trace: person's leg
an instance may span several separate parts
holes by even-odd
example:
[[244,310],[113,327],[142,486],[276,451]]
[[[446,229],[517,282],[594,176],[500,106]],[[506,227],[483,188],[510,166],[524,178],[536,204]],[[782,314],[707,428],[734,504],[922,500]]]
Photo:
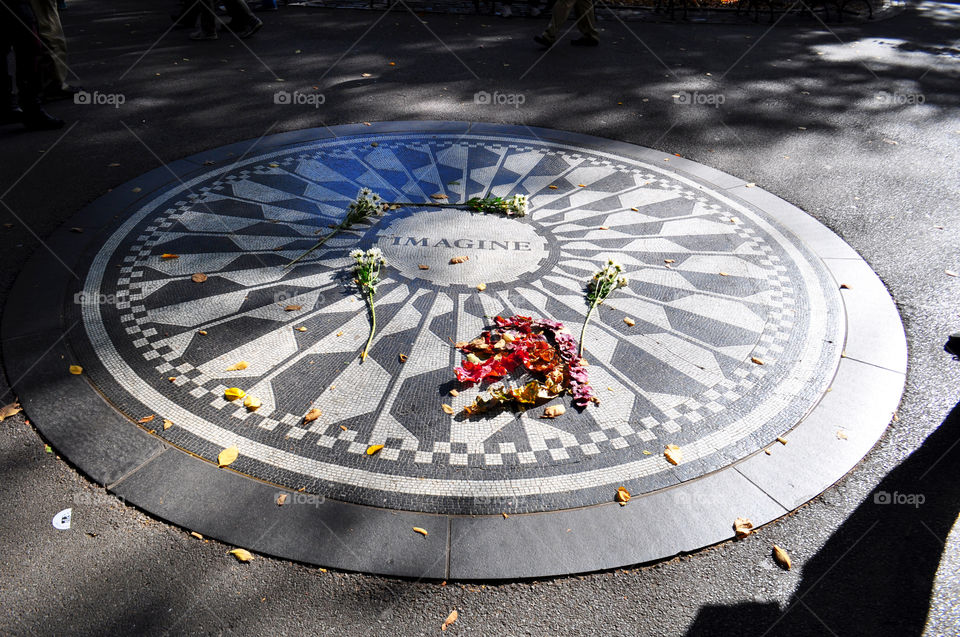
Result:
[[567,19],[574,4],[578,0],[558,0],[554,3],[551,19],[547,27],[544,31],[541,37],[550,43],[555,42],[558,36],[562,31],[563,26]]
[[38,33],[43,46],[41,52],[41,93],[58,94],[67,89],[68,69],[66,62],[67,47],[57,7],[56,0],[29,0],[36,19]]
[[200,28],[191,34],[189,38],[197,40],[212,39],[217,39],[217,23],[218,19],[216,15],[213,0],[200,0],[197,5],[197,9],[199,13],[199,20]]
[[40,91],[39,68],[40,44],[33,12],[28,2],[24,0],[0,0],[0,13],[8,13],[0,18],[0,30],[3,34],[0,40],[6,40],[12,44],[16,60],[16,82],[18,90],[18,102],[23,112],[22,121],[25,127],[32,130],[54,129],[62,127],[64,122],[49,115],[40,107]]
[[263,22],[254,15],[252,11],[244,0],[222,0],[231,17],[229,29],[240,38],[247,38],[251,36],[263,26]]
[[595,42],[599,40],[599,35],[596,27],[593,0],[576,0],[575,6],[576,24],[583,36],[580,40],[582,42]]

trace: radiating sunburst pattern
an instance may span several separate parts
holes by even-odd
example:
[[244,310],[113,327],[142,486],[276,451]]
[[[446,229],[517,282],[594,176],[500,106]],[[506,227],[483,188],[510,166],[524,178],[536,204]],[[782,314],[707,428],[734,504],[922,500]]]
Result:
[[[843,334],[839,303],[823,270],[799,243],[762,214],[660,166],[529,138],[418,133],[342,138],[302,145],[213,172],[144,205],[112,236],[91,266],[85,285],[86,298],[117,302],[83,304],[85,365],[105,394],[130,416],[157,412],[175,425],[156,434],[207,459],[229,444],[240,446],[237,469],[263,480],[355,502],[417,510],[480,513],[544,510],[608,501],[612,484],[647,491],[712,471],[756,450],[796,423],[817,400],[832,376]],[[609,257],[623,264],[631,283],[611,296],[590,326],[584,350],[601,404],[550,421],[539,418],[541,410],[468,418],[446,415],[443,403],[460,410],[480,389],[458,387],[451,371],[461,358],[451,343],[475,337],[498,314],[521,314],[558,319],[578,334],[586,311],[584,284]],[[391,201],[426,201],[439,193],[455,204],[474,196],[529,194],[532,210],[524,219],[486,216],[453,209],[400,208],[339,235],[293,267],[283,268],[338,221],[360,187],[369,187]],[[351,279],[349,250],[379,245],[390,261],[376,296],[378,329],[368,360],[357,362],[370,327],[367,309]],[[239,387],[263,402],[255,413],[222,397],[227,387]],[[685,463],[674,469],[661,455],[665,444],[681,445]],[[305,423],[302,415],[315,407],[323,416]],[[250,363],[246,370],[226,371],[240,360]],[[365,454],[369,445],[384,445],[375,457]],[[463,264],[450,264],[453,256],[469,256]]]

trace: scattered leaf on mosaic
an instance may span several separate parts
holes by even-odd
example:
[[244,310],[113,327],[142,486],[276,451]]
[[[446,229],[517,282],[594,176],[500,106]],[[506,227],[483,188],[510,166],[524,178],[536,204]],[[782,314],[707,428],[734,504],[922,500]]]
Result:
[[406,354],[400,353],[398,356],[399,362],[404,363],[407,361],[408,357]]
[[666,446],[664,454],[665,458],[673,465],[678,465],[682,460],[682,453],[680,449],[677,445],[670,444]]
[[232,401],[243,398],[246,394],[243,390],[235,387],[229,388],[224,391],[224,399]]
[[789,441],[785,438],[781,436],[778,436],[776,440],[785,446],[788,442]]
[[849,285],[845,283],[844,283],[839,286],[841,290],[842,289],[851,289]]
[[205,330],[198,330],[197,333],[199,335],[205,336],[207,335],[207,331]]
[[167,380],[170,382],[174,382],[178,379],[177,378],[176,376],[172,376],[167,378]]
[[548,188],[551,189],[558,189],[558,186],[554,185],[549,185]]
[[348,431],[348,428],[344,425],[340,425],[341,430],[346,431]]
[[469,256],[458,256],[450,259],[450,264],[461,264],[469,260]]
[[836,433],[836,437],[839,439],[844,440],[848,439],[848,437],[847,433],[839,429]]
[[455,609],[450,612],[450,613],[444,621],[441,627],[441,631],[446,631],[449,626],[455,622],[458,618],[458,611]]
[[670,264],[675,263],[675,260],[673,259],[664,259],[664,261],[665,263]]
[[168,419],[164,419],[163,422],[163,429],[166,430],[172,427],[173,426],[173,422]]
[[169,253],[165,253],[161,255],[161,259],[167,260],[178,259],[180,255]]
[[943,272],[949,276],[953,277],[957,277],[958,275],[958,273],[954,271],[950,270],[946,270]]
[[745,183],[745,187],[750,188],[754,187],[757,185],[755,183],[751,182],[746,184]]
[[286,306],[285,306],[284,310],[289,312],[290,311],[297,311],[302,309],[302,305],[296,304],[291,304]]
[[723,271],[720,271],[718,274],[721,276],[727,277],[725,276],[730,276],[729,274]]
[[245,549],[234,549],[228,552],[228,553],[234,556],[238,561],[243,562],[248,562],[252,560],[253,556],[250,552]]
[[50,445],[46,444],[44,445],[45,451],[46,453],[51,454],[53,453],[53,451]]
[[206,274],[202,273],[196,273],[191,276],[191,279],[193,282],[200,283],[207,281],[208,278]]
[[629,317],[624,317],[623,321],[626,325],[631,326],[631,327],[636,325],[636,324],[635,320]]
[[189,534],[197,539],[203,540],[204,539],[203,535],[199,533],[194,531]]
[[239,451],[236,446],[232,446],[221,451],[218,455],[218,466],[223,467],[227,466],[235,461],[239,456]]
[[616,500],[621,506],[625,506],[628,501],[632,498],[629,492],[626,488],[621,486],[617,489]]
[[250,411],[255,411],[261,407],[262,403],[260,399],[249,395],[247,395],[244,400],[244,406]]
[[280,506],[284,505],[288,497],[288,494],[284,493],[278,496],[276,500],[276,505]]
[[442,404],[441,407],[444,412],[449,415],[453,415],[455,412],[454,408],[449,405],[445,404]]
[[551,405],[545,409],[542,418],[547,418],[551,419],[555,418],[564,414],[566,410],[564,405]]
[[413,531],[420,534],[424,536],[428,536],[428,532],[424,529],[420,527],[413,527]]
[[6,405],[0,408],[0,422],[21,412],[22,410],[21,406],[18,402],[14,402]]
[[759,358],[755,357],[751,357],[751,362],[758,365],[763,365],[765,364],[763,360]]
[[419,264],[418,267],[421,270],[429,270],[431,266],[423,264]]
[[385,447],[381,443],[376,445],[371,445],[367,448],[366,453],[368,455],[373,455],[380,451]]
[[754,526],[750,519],[739,517],[734,520],[733,529],[737,538],[745,538],[753,532]]
[[250,365],[245,361],[240,361],[226,368],[226,371],[237,371],[246,369]]
[[773,556],[778,565],[786,570],[790,570],[792,566],[792,561],[787,551],[777,545],[773,545]]
[[436,193],[438,194],[434,194],[430,195],[431,198],[435,200],[446,200],[449,198],[448,195],[440,193]]
[[304,332],[308,331],[306,327],[301,326],[294,328],[299,332]]
[[503,512],[502,515],[504,519],[508,519],[509,517],[509,515],[505,512]]
[[304,416],[304,422],[312,422],[318,419],[322,414],[321,410],[315,408],[311,408]]
[[449,395],[455,397],[459,395],[459,394],[458,390],[454,389],[452,389],[449,391]]
[[482,291],[486,290],[487,287],[485,283],[481,283],[476,286],[476,288],[477,290],[482,292]]
[[151,422],[156,418],[155,414],[140,418],[137,423],[144,424]]
[[599,226],[599,228],[597,229],[604,230],[609,230],[609,227],[607,226]]
[[73,375],[79,375],[83,373],[83,369],[81,366],[77,365],[72,365],[70,366],[69,367],[69,373]]

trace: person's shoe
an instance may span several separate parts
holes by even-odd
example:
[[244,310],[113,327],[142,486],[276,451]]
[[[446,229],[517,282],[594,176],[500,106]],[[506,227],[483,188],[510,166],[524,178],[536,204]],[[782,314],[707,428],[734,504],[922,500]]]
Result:
[[256,18],[255,21],[250,23],[245,29],[237,33],[238,37],[242,39],[246,39],[250,37],[256,33],[259,29],[263,27],[264,22]]
[[21,123],[23,120],[23,112],[19,107],[11,106],[4,109],[0,110],[0,125],[4,125],[17,123]]
[[37,131],[42,130],[52,130],[62,128],[66,122],[62,120],[54,117],[50,115],[40,107],[36,107],[23,112],[22,121],[23,125],[29,130]]
[[594,47],[599,45],[600,41],[595,38],[584,36],[580,37],[571,41],[571,45],[576,46],[585,46]]
[[553,46],[554,43],[543,36],[539,35],[538,36],[534,36],[533,40],[545,48],[549,48]]
[[210,33],[206,32],[201,29],[194,32],[190,34],[189,38],[192,40],[202,41],[203,40],[215,40],[219,39],[219,35],[215,31]]
[[541,15],[541,11],[539,7],[531,7],[529,11],[529,15],[532,17],[537,17]]

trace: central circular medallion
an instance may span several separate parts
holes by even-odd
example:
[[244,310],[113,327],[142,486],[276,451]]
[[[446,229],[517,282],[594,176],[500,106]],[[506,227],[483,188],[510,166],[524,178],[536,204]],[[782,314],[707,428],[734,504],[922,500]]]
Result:
[[409,279],[421,279],[440,285],[455,285],[474,286],[481,284],[512,282],[524,274],[533,273],[549,254],[547,239],[540,235],[531,223],[522,218],[512,218],[449,208],[417,211],[394,221],[378,232],[376,244],[383,252],[390,266]]

